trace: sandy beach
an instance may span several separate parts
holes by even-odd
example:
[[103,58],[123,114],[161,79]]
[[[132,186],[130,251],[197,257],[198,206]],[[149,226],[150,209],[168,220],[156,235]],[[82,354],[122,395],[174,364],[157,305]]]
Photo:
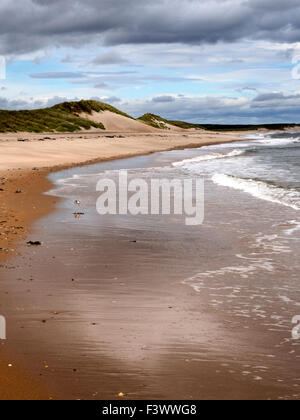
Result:
[[[154,133],[95,132],[70,134],[20,135],[0,135],[1,192],[0,243],[0,311],[7,319],[7,340],[1,342],[0,399],[69,399],[102,400],[117,399],[120,392],[128,399],[299,399],[300,378],[297,366],[298,344],[291,340],[291,320],[297,310],[298,270],[294,257],[297,253],[297,227],[293,208],[282,207],[215,184],[206,176],[206,222],[196,229],[186,227],[178,217],[127,217],[121,216],[101,217],[95,212],[96,192],[95,186],[100,173],[108,172],[113,178],[120,169],[127,169],[135,177],[186,177],[186,169],[207,171],[251,170],[253,150],[259,147],[269,155],[262,142],[273,146],[280,140],[243,140],[243,133],[158,132]],[[28,246],[27,241],[40,241],[43,246]],[[76,211],[84,213],[79,217],[73,216]],[[80,207],[73,202],[80,198]]]
[[[239,141],[239,133],[228,133],[224,134],[214,133],[190,133],[186,134],[161,132],[153,134],[119,133],[112,132],[98,133],[93,132],[67,135],[57,134],[2,134],[0,138],[1,212],[0,261],[3,267],[9,268],[9,264],[13,264],[14,257],[18,255],[18,245],[29,232],[33,222],[51,212],[57,203],[58,199],[42,194],[51,188],[51,182],[46,178],[49,173],[62,169],[90,163],[148,154],[160,151],[198,147],[205,145],[235,141]],[[1,383],[0,387],[1,399],[36,398],[48,398],[52,395],[50,391],[46,392],[39,385],[39,378],[32,379],[31,374],[24,373],[22,365],[14,362],[12,368],[8,366],[14,358],[13,354],[6,354],[6,344],[2,341],[1,372]],[[19,369],[21,373],[15,373]],[[17,141],[22,139],[27,141]]]

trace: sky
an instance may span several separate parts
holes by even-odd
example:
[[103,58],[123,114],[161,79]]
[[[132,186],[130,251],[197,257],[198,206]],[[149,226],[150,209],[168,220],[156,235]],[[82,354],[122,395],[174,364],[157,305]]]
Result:
[[66,100],[95,99],[107,102],[136,117],[149,111],[167,118],[199,123],[244,124],[290,122],[300,122],[300,0],[90,0],[0,0],[0,109],[29,109],[50,106]]

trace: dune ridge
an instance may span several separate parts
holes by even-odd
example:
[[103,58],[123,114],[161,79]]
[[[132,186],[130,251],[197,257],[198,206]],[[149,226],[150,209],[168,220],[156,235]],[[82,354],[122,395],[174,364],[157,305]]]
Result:
[[175,132],[179,132],[194,131],[198,132],[213,131],[223,132],[230,131],[245,131],[262,129],[277,130],[281,130],[291,128],[295,128],[297,124],[279,124],[251,126],[252,125],[227,125],[193,124],[188,122],[172,120],[168,120],[157,115],[148,113],[136,119],[124,112],[106,103],[94,100],[82,100],[71,102],[63,102],[52,107],[32,110],[24,110],[16,111],[0,110],[0,133],[22,132],[41,133],[53,132],[57,133],[62,132],[77,132],[94,130],[107,130],[140,133],[148,133],[160,130]]

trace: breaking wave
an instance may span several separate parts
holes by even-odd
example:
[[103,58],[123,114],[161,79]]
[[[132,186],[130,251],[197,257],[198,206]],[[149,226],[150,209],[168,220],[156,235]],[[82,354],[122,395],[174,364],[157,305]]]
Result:
[[184,160],[172,163],[173,166],[176,167],[185,166],[186,164],[193,163],[197,163],[199,162],[212,160],[219,159],[230,158],[239,156],[245,154],[245,150],[235,150],[231,152],[226,154],[216,153],[214,153],[206,155],[198,156],[194,158]]
[[212,177],[213,183],[223,186],[228,187],[248,193],[254,197],[258,198],[275,203],[290,207],[296,210],[300,210],[300,194],[297,190],[291,189],[287,189],[280,187],[261,181],[251,179],[247,179],[239,178],[234,176],[223,174],[216,174]]

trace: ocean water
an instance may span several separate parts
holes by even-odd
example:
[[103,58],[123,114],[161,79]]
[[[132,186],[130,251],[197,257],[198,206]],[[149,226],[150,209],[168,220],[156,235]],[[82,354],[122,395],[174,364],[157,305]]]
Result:
[[173,163],[174,167],[180,168],[190,173],[201,174],[206,177],[210,177],[215,184],[242,191],[259,199],[267,200],[281,205],[288,206],[296,210],[300,210],[300,133],[283,133],[266,136],[255,136],[253,141],[235,144],[203,148],[199,156]]
[[[233,314],[238,318],[251,320],[270,331],[281,330],[287,332],[286,340],[290,343],[291,316],[300,313],[300,199],[300,133],[277,133],[266,135],[248,136],[249,141],[202,148],[197,156],[173,162],[172,166],[188,175],[202,175],[206,180],[207,191],[206,204],[208,209],[213,202],[222,208],[220,218],[216,220],[216,209],[214,214],[215,229],[222,229],[225,235],[230,225],[235,231],[235,236],[238,240],[239,246],[227,260],[228,264],[220,264],[219,260],[216,267],[200,271],[183,282],[193,287],[196,292],[206,294],[211,306],[218,310]],[[299,343],[293,342],[294,347]]]

